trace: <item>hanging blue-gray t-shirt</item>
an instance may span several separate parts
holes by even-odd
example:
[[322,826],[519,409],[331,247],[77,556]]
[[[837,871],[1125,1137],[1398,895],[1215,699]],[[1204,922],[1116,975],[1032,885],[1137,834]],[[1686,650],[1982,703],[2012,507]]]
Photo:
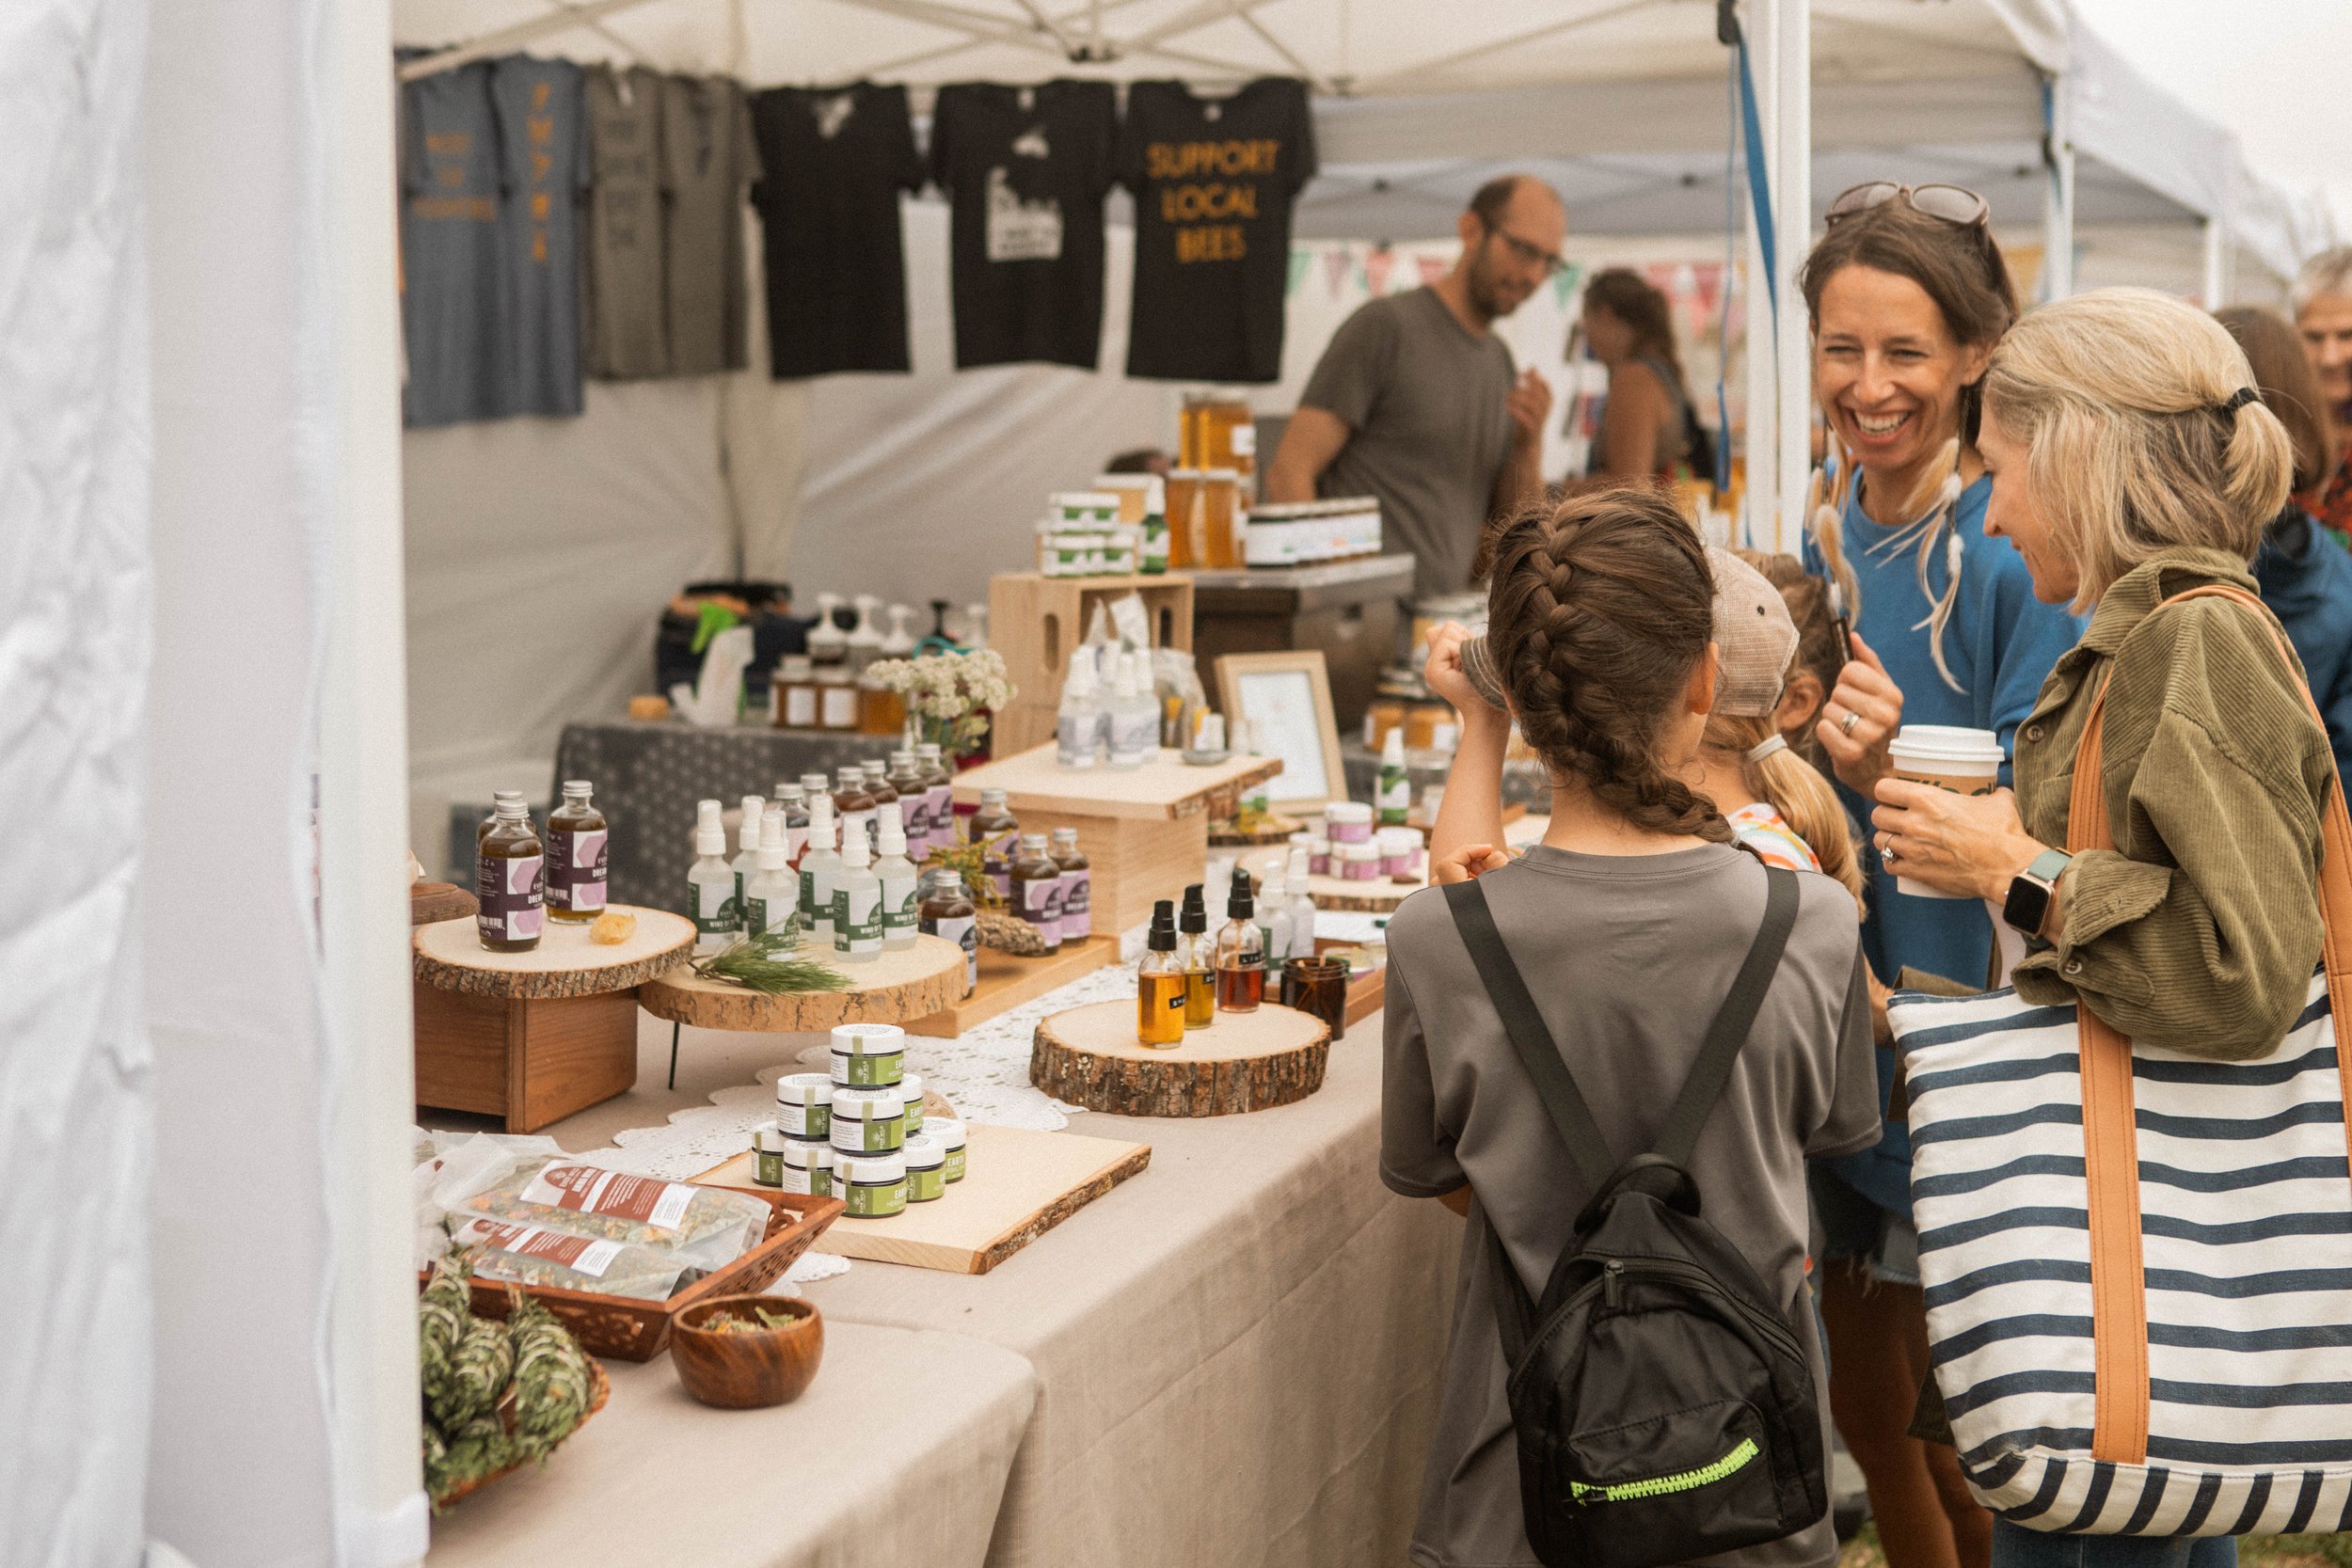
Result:
[[[2040,603],[2023,558],[2009,541],[1983,532],[1992,482],[1982,476],[1961,492],[1947,531],[1927,553],[1924,591],[1917,536],[1873,522],[1862,510],[1860,483],[1851,487],[1841,519],[1844,554],[1855,576],[1860,604],[1852,608],[1856,628],[1904,695],[1902,722],[1990,729],[2011,756],[2015,729],[2029,713],[2055,661],[2079,641],[2085,626],[2063,606]],[[1991,971],[1992,918],[1981,900],[1917,897],[1901,892],[1876,851],[1868,803],[1840,782],[1836,789],[1854,821],[1868,883],[1864,955],[1881,979],[1892,984],[1905,966],[1980,986]],[[1908,1215],[1910,1150],[1907,1127],[1892,1120],[1877,1148],[1836,1163],[1838,1174],[1884,1209]],[[1932,657],[1927,622],[1933,603],[1949,582],[1949,537],[1961,542],[1960,588],[1941,641],[1946,662],[1959,689],[1946,682]],[[1894,1053],[1879,1052],[1883,1094],[1892,1087]],[[1808,537],[1804,557],[1807,571],[1822,572],[1822,558]],[[2003,762],[1999,782],[2010,784],[2010,765]]]
[[497,417],[503,409],[500,369],[506,341],[500,255],[501,151],[488,62],[476,62],[404,85],[398,154],[401,194],[402,283],[407,370],[403,416],[409,426],[432,426]]
[[578,206],[588,179],[581,69],[571,62],[511,55],[495,62],[490,85],[500,133],[503,189],[500,248],[507,334],[496,366],[501,412],[573,417],[582,408]]

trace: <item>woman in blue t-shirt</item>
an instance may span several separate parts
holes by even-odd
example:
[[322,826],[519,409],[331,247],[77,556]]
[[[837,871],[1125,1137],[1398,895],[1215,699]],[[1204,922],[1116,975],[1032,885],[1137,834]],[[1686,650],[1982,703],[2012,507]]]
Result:
[[[1972,446],[1989,354],[2016,315],[2015,293],[1979,196],[1953,186],[1903,187],[1883,182],[1855,187],[1831,203],[1825,231],[1800,276],[1813,330],[1815,395],[1827,419],[1831,451],[1807,539],[1807,566],[1836,582],[1855,625],[1855,658],[1841,673],[1817,731],[1856,820],[1866,820],[1875,784],[1888,770],[1887,741],[1904,721],[1993,730],[2007,751],[2052,666],[2081,632],[2071,614],[2036,602],[2023,558],[1982,528],[1990,486]],[[1979,1568],[1990,1557],[1990,1518],[1967,1495],[1953,1453],[1909,1439],[1906,1428],[1930,1367],[1909,1199],[1910,1141],[1897,1111],[1878,1147],[1817,1168],[1814,1193],[1825,1237],[1819,1282],[1831,1344],[1833,1413],[1867,1480],[1889,1568]],[[1993,927],[1982,904],[1903,895],[1872,849],[1864,952],[1883,986],[1907,969],[1981,987],[1992,968]],[[1881,1051],[1882,1085],[1893,1082],[1893,1053]]]

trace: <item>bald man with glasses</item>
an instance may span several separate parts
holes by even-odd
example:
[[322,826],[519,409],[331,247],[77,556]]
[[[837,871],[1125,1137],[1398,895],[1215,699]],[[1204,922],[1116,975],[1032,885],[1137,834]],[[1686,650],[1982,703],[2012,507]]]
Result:
[[1493,327],[1565,266],[1565,209],[1552,188],[1529,176],[1505,176],[1482,186],[1457,222],[1463,249],[1452,272],[1433,285],[1374,300],[1356,310],[1335,334],[1309,382],[1266,474],[1267,499],[1296,502],[1323,496],[1374,495],[1381,504],[1385,541],[1416,556],[1416,595],[1455,594],[1467,587],[1486,522],[1541,496],[1541,436],[1553,401],[1549,388],[1532,369],[1520,374]]

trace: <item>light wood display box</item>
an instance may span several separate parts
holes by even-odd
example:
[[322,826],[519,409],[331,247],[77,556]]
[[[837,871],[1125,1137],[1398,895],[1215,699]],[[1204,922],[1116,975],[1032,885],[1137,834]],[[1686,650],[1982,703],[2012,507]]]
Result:
[[990,585],[990,644],[1001,657],[1017,695],[1008,708],[992,717],[993,748],[1003,758],[1054,738],[1058,705],[1071,651],[1083,641],[1095,607],[1136,593],[1146,605],[1152,645],[1188,652],[1193,648],[1194,587],[1184,573],[1087,578],[1052,578],[1028,573],[994,575]]
[[[1279,774],[1279,759],[1241,755],[1210,767],[1189,767],[1173,751],[1162,750],[1142,768],[1066,770],[1059,767],[1051,742],[957,775],[953,795],[959,805],[977,804],[984,787],[1002,787],[1023,832],[1047,832],[1061,826],[1074,828],[1091,867],[1090,904],[1092,929],[1108,937],[1149,920],[1155,899],[1180,899],[1184,886],[1200,879],[1207,857],[1210,796]],[[1211,890],[1212,915],[1222,915],[1224,893]]]

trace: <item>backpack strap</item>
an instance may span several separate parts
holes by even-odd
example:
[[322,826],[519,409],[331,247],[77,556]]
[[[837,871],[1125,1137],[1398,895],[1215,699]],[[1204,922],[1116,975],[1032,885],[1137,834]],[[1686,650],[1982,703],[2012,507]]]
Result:
[[1675,1103],[1654,1150],[1678,1167],[1687,1167],[1702,1131],[1724,1089],[1738,1055],[1771,989],[1798,913],[1799,887],[1794,871],[1767,866],[1767,905],[1758,931],[1731,989],[1713,1022],[1700,1053]]

